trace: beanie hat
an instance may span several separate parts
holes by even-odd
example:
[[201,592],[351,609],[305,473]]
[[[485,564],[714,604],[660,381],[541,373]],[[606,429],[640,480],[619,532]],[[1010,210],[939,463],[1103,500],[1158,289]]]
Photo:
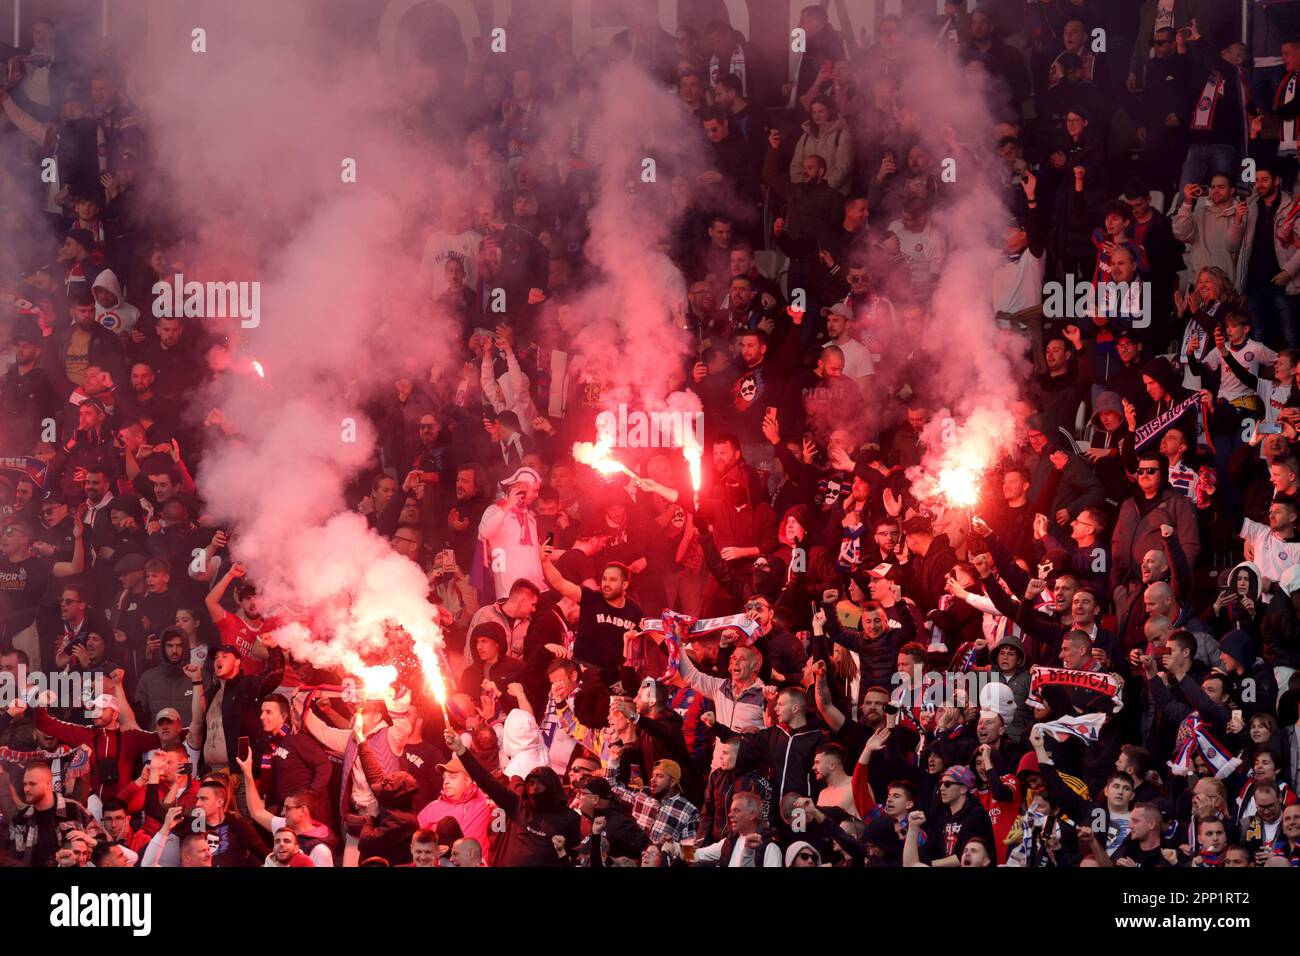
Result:
[[1238,629],[1229,632],[1223,637],[1220,643],[1221,651],[1228,654],[1244,668],[1250,668],[1257,659],[1257,652],[1253,641],[1246,631]]

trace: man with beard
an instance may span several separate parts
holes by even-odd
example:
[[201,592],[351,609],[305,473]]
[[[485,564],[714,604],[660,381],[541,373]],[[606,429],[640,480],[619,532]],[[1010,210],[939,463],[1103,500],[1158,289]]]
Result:
[[445,743],[462,763],[470,778],[506,815],[507,824],[500,843],[500,857],[495,864],[502,867],[548,867],[570,865],[569,852],[577,849],[582,840],[581,823],[578,814],[566,807],[560,778],[548,767],[539,767],[529,772],[523,783],[522,793],[518,793],[500,782],[477,760],[457,734],[448,729],[444,735]]
[[624,637],[629,632],[639,631],[642,614],[641,608],[626,596],[632,576],[626,565],[615,562],[604,566],[598,591],[570,582],[563,577],[551,560],[553,547],[545,544],[541,551],[542,567],[547,583],[565,597],[579,604],[579,620],[573,648],[573,660],[592,666],[601,671],[606,684],[614,684],[616,672],[624,661]]
[[700,821],[699,810],[682,794],[680,784],[683,769],[676,761],[660,760],[655,763],[649,776],[649,786],[639,791],[633,791],[618,781],[618,762],[614,762],[606,769],[613,797],[629,807],[633,819],[655,845],[667,840],[679,841],[695,837]]
[[845,355],[837,345],[828,345],[822,349],[814,368],[797,371],[787,384],[779,416],[786,438],[796,438],[811,430],[818,443],[824,443],[830,437],[831,422],[840,416],[845,408],[855,407],[861,399],[861,393],[852,380],[845,376]]
[[7,437],[6,446],[13,448],[34,448],[45,419],[54,417],[58,410],[60,398],[42,361],[44,338],[37,320],[24,318],[12,325],[13,363],[0,378],[0,422]]
[[45,486],[60,491],[70,499],[80,497],[79,474],[94,469],[115,476],[117,463],[113,443],[113,432],[107,421],[107,413],[104,404],[98,398],[89,398],[82,402],[76,409],[76,427],[69,433],[65,431],[65,438],[50,463]]
[[168,707],[186,715],[190,714],[194,690],[191,679],[181,668],[190,661],[184,635],[174,627],[166,627],[161,633],[161,660],[138,677],[134,696],[141,713],[148,715],[156,714]]
[[251,583],[243,580],[235,587],[235,602],[239,610],[234,614],[228,613],[220,603],[232,581],[246,577],[246,567],[236,562],[205,597],[205,606],[221,637],[221,644],[237,646],[241,654],[244,672],[251,677],[264,673],[268,656],[267,645],[261,635],[268,635],[283,624],[278,616],[267,619],[262,615],[256,589]]
[[482,466],[475,463],[466,463],[455,470],[454,499],[445,515],[445,534],[448,545],[455,551],[458,567],[472,567],[478,527],[484,511],[489,503],[486,497],[487,480]]

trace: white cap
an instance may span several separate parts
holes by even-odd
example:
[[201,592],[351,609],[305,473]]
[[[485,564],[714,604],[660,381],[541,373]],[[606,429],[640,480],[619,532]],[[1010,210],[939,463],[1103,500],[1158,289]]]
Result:
[[115,696],[108,694],[101,694],[93,699],[86,709],[93,711],[101,711],[110,710],[117,712],[121,709]]
[[981,689],[980,694],[981,717],[1000,716],[1004,721],[1008,721],[1015,715],[1016,705],[1014,694],[1010,686],[1004,683],[988,683]]

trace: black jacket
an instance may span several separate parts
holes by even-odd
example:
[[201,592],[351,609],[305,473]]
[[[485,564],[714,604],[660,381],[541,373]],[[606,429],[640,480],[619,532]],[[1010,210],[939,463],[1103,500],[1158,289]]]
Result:
[[[263,734],[260,721],[260,707],[262,699],[278,686],[283,675],[283,664],[260,676],[240,674],[231,680],[217,683],[225,685],[221,703],[221,714],[227,754],[232,764],[238,752],[238,738],[244,736],[256,741]],[[207,707],[211,707],[218,687],[214,685],[206,690]]]
[[[572,853],[582,841],[580,817],[567,807],[560,778],[548,767],[537,768],[529,772],[524,782],[525,794],[520,795],[499,781],[467,750],[460,758],[471,778],[507,815],[508,824],[500,845],[493,851],[492,858],[496,867],[550,867],[567,865],[569,857],[559,858],[551,840],[556,835],[564,835],[567,850]],[[540,782],[545,790],[541,801],[526,796],[527,788],[535,781]]]

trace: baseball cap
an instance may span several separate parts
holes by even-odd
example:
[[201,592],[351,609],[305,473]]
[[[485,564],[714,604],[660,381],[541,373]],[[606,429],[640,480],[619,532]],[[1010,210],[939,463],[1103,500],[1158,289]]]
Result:
[[180,724],[181,720],[181,716],[178,710],[172,707],[166,707],[159,710],[155,719],[155,724],[165,719],[174,721]]
[[680,784],[682,773],[681,765],[675,761],[667,759],[657,761],[653,768],[664,774],[672,779],[675,783]]
[[445,772],[468,773],[458,754],[453,754],[445,763],[437,764],[437,768]]
[[612,790],[608,781],[603,778],[597,777],[592,777],[587,780],[583,787],[583,791],[593,794],[602,799],[612,799]]
[[897,582],[901,576],[901,572],[897,565],[889,563],[882,563],[875,566],[868,571],[868,577],[875,579],[883,579]]
[[116,697],[110,694],[101,694],[93,699],[87,709],[100,711],[111,710],[116,712],[120,709]]
[[243,657],[242,653],[237,646],[233,644],[225,643],[216,648],[215,653],[225,653],[233,655],[242,662]]

